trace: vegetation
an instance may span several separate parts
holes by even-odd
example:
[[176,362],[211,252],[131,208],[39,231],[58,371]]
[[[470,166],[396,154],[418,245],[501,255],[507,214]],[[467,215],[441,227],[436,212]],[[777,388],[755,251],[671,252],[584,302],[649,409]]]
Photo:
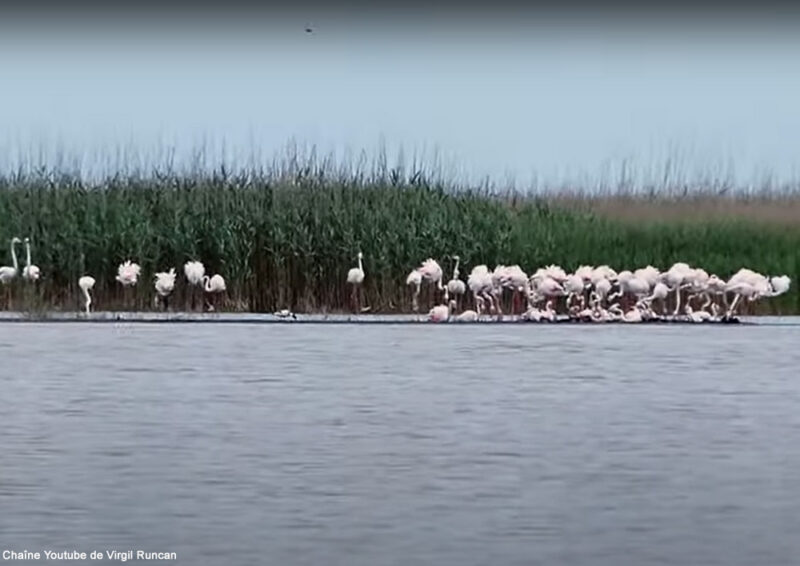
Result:
[[[153,308],[153,273],[175,267],[181,276],[173,305],[181,309],[185,299],[182,266],[189,258],[203,261],[209,274],[221,273],[228,282],[227,309],[268,312],[285,307],[300,312],[348,310],[351,298],[344,280],[360,249],[365,253],[364,299],[376,311],[409,310],[411,293],[405,285],[405,275],[428,256],[439,259],[448,279],[452,268],[451,253],[461,256],[463,275],[475,264],[518,264],[528,271],[553,262],[569,270],[581,264],[609,264],[619,270],[652,264],[663,269],[680,260],[726,277],[744,265],[769,275],[788,274],[794,282],[788,295],[761,302],[762,312],[793,314],[800,313],[800,197],[791,191],[764,195],[698,192],[677,194],[671,191],[590,195],[562,190],[527,196],[515,191],[500,192],[487,185],[474,189],[448,184],[421,170],[411,172],[379,166],[369,172],[310,159],[298,165],[296,161],[270,170],[242,170],[233,174],[222,168],[209,172],[111,175],[91,183],[77,174],[44,171],[0,177],[0,264],[11,265],[8,241],[14,236],[31,237],[34,261],[43,271],[34,291],[18,279],[12,291],[16,309],[24,302],[46,308],[74,310],[82,303],[76,279],[88,273],[98,280],[93,293],[97,309]],[[115,278],[117,265],[128,258],[140,263],[144,272],[130,304],[126,304]],[[20,264],[24,265],[24,246],[19,246]]]

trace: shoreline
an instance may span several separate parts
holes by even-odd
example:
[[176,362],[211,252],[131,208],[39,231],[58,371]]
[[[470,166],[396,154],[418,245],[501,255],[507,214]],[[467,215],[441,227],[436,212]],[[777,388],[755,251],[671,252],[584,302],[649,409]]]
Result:
[[[296,318],[278,316],[266,313],[158,313],[142,311],[104,311],[94,312],[87,316],[85,313],[73,312],[30,313],[15,311],[0,312],[0,323],[74,323],[117,324],[121,323],[142,324],[334,324],[456,324],[460,325],[481,324],[514,324],[537,325],[565,324],[587,326],[610,324],[668,325],[705,325],[718,326],[739,325],[779,325],[800,326],[800,317],[772,316],[766,315],[758,316],[736,317],[731,320],[696,322],[685,320],[653,320],[636,323],[627,323],[622,321],[590,322],[567,318],[563,315],[555,322],[546,321],[536,322],[524,320],[517,317],[508,317],[504,320],[489,318],[474,322],[464,322],[450,321],[442,323],[433,323],[427,319],[427,314],[401,314],[391,315],[369,314],[312,314],[295,313]],[[788,318],[798,320],[790,322],[784,322]]]

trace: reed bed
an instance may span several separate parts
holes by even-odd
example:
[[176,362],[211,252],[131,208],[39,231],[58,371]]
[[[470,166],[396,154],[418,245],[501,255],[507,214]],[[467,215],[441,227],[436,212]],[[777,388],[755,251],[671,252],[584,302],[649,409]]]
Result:
[[[172,306],[184,309],[187,296],[181,267],[189,258],[202,260],[209,274],[221,273],[228,282],[225,310],[267,312],[286,307],[298,312],[336,312],[350,309],[350,292],[344,280],[360,249],[365,254],[364,300],[376,312],[409,312],[411,291],[404,285],[406,274],[428,256],[439,259],[449,279],[453,253],[461,257],[463,275],[475,264],[518,264],[528,270],[555,262],[569,271],[581,264],[608,264],[620,270],[651,264],[664,269],[681,260],[726,277],[744,265],[767,274],[789,274],[794,286],[785,296],[760,302],[759,313],[800,314],[800,197],[793,194],[764,197],[753,205],[753,197],[703,196],[658,199],[650,195],[608,195],[592,198],[559,192],[534,196],[450,185],[419,171],[410,174],[384,168],[367,174],[322,163],[262,171],[183,173],[117,175],[90,182],[75,174],[48,172],[0,176],[0,264],[11,265],[8,241],[14,236],[32,238],[33,260],[42,270],[42,279],[33,287],[18,279],[11,290],[14,308],[73,310],[82,306],[76,279],[87,273],[96,278],[94,306],[99,310],[154,309],[153,273],[175,267],[180,275]],[[141,264],[144,276],[128,297],[115,279],[117,265],[128,258]],[[21,267],[24,263],[24,246],[19,246]]]

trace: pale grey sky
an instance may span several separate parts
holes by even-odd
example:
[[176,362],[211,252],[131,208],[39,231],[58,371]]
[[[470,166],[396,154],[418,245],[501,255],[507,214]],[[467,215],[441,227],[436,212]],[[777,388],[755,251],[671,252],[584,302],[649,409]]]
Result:
[[[510,173],[523,185],[536,173],[543,180],[597,176],[631,158],[638,167],[661,166],[669,154],[680,157],[682,172],[732,170],[745,182],[766,168],[782,178],[796,177],[800,163],[800,34],[768,28],[704,31],[702,27],[647,29],[525,22],[483,31],[477,23],[444,27],[303,17],[260,27],[205,27],[176,33],[164,26],[70,30],[26,29],[0,36],[0,166],[13,166],[19,157],[36,159],[38,148],[60,144],[68,154],[81,156],[85,166],[98,161],[97,155],[128,143],[143,154],[158,153],[159,144],[177,144],[179,155],[185,155],[205,136],[234,153],[247,156],[254,142],[265,156],[281,148],[290,137],[326,149],[374,149],[382,135],[391,151],[403,144],[407,154],[436,147],[465,174],[475,177],[485,174],[501,179]],[[307,20],[316,28],[313,34],[303,33]]]

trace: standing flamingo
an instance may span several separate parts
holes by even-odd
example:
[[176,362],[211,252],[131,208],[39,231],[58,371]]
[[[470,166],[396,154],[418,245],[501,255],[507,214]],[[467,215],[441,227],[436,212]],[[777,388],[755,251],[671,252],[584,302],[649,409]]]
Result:
[[212,298],[208,305],[208,311],[215,311],[216,309],[215,305],[217,301],[216,297],[217,297],[222,293],[226,291],[226,285],[225,281],[221,275],[217,274],[210,278],[206,274],[203,278],[205,286],[204,288],[205,292],[211,294]]
[[435,286],[435,290],[433,292],[434,302],[435,300],[435,291],[446,291],[446,287],[442,284],[443,272],[438,262],[431,258],[427,258],[417,269],[420,273],[423,281],[429,281]]
[[447,290],[449,294],[455,297],[457,308],[461,300],[466,291],[466,285],[459,277],[460,273],[458,267],[459,267],[460,257],[457,255],[452,257],[455,261],[452,279],[447,284]]
[[40,270],[38,266],[31,264],[31,251],[30,238],[25,237],[24,241],[26,248],[26,265],[23,271],[23,278],[28,281],[33,282],[38,280],[40,276]]
[[168,310],[169,306],[169,297],[174,289],[176,277],[175,268],[170,268],[169,272],[159,272],[155,274],[155,281],[154,285],[156,292],[155,302],[157,306],[160,299],[164,306],[164,310]]
[[95,279],[90,276],[83,276],[78,279],[78,284],[85,298],[85,311],[88,317],[90,311],[90,307],[92,303],[92,299],[89,291],[94,287],[95,283]]
[[118,272],[116,279],[123,287],[123,292],[125,295],[125,302],[127,307],[130,303],[127,289],[132,288],[137,284],[139,276],[141,272],[141,268],[137,263],[133,263],[129,260],[126,261],[118,266]]
[[[4,266],[0,267],[0,281],[4,286],[10,284],[17,276],[19,267],[15,247],[18,244],[22,242],[17,236],[11,239],[11,250],[13,266]],[[11,295],[10,286],[7,289],[7,300],[6,300],[9,310],[11,307]]]
[[477,312],[486,312],[485,303],[488,299],[489,303],[488,311],[492,313],[497,311],[494,305],[493,283],[492,274],[485,264],[474,266],[468,278],[467,284],[472,292]]
[[350,269],[347,275],[347,283],[352,285],[352,304],[355,312],[358,313],[360,310],[361,295],[360,291],[365,275],[362,263],[363,254],[360,250],[357,255],[358,261],[358,266]]
[[[197,289],[198,287],[202,289],[205,273],[205,266],[199,261],[189,260],[184,265],[184,273],[191,288],[189,292],[190,294],[190,309],[195,311],[197,300],[196,302]],[[200,309],[202,312],[202,301],[201,303]]]
[[420,293],[422,280],[422,274],[417,268],[409,273],[406,280],[406,285],[414,286],[412,301],[412,306],[413,312],[417,313],[419,309],[418,298]]

